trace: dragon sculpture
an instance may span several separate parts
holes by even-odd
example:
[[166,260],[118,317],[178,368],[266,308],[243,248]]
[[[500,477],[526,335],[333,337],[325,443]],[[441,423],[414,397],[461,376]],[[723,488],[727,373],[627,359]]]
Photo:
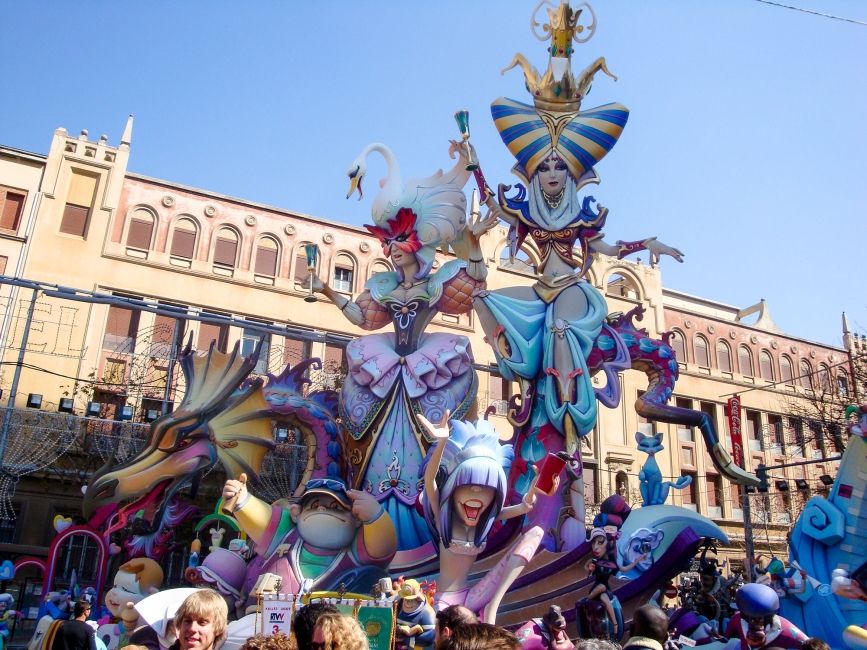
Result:
[[[196,356],[190,340],[178,358],[188,387],[185,396],[175,411],[152,422],[148,441],[140,453],[118,466],[107,465],[97,472],[86,491],[83,505],[84,515],[88,518],[96,514],[94,523],[109,521],[105,535],[125,527],[134,513],[145,512],[140,520],[138,533],[152,533],[159,529],[170,500],[186,482],[192,480],[195,486],[203,474],[220,462],[228,475],[232,477],[245,473],[252,477],[257,477],[266,453],[274,446],[270,407],[264,396],[261,380],[255,380],[239,390],[239,386],[255,367],[258,350],[248,358],[240,355],[237,343],[230,355],[218,352],[212,343],[207,355]],[[115,511],[112,507],[125,501],[130,502]]]

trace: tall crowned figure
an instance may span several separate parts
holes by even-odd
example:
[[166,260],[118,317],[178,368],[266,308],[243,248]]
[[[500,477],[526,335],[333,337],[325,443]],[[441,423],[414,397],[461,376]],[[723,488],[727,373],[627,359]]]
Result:
[[[479,293],[474,305],[495,352],[502,376],[519,384],[520,395],[509,416],[519,430],[510,484],[523,494],[533,477],[531,464],[539,462],[547,453],[565,450],[577,460],[580,474],[580,438],[590,433],[597,419],[597,400],[612,408],[620,399],[617,373],[631,367],[646,371],[651,386],[635,406],[640,413],[660,421],[679,422],[700,427],[722,473],[739,482],[752,480],[735,466],[717,440],[711,421],[697,412],[666,405],[678,374],[672,348],[632,325],[630,315],[610,320],[604,298],[585,278],[595,252],[621,257],[647,249],[654,263],[663,254],[682,261],[681,252],[652,238],[629,242],[605,243],[602,231],[609,211],[589,196],[579,198],[579,190],[588,184],[601,182],[594,167],[612,148],[621,136],[630,112],[619,102],[580,110],[595,75],[600,71],[614,78],[601,56],[576,76],[571,70],[572,43],[588,41],[595,29],[595,17],[586,5],[593,22],[586,26],[579,24],[582,12],[565,2],[550,10],[540,41],[550,38],[548,67],[543,76],[519,53],[508,68],[521,65],[533,106],[503,97],[493,101],[491,110],[496,128],[517,162],[512,171],[521,179],[514,194],[506,196],[507,187],[501,185],[498,194],[501,217],[510,225],[509,242],[512,256],[530,236],[542,254],[535,285]],[[560,549],[584,540],[583,506],[572,503],[572,515],[560,529]],[[556,530],[565,495],[540,500],[531,521]],[[605,386],[595,389],[590,377],[602,369],[608,378]],[[549,535],[544,544],[553,549],[558,542]]]
[[[380,242],[395,271],[375,273],[354,301],[333,290],[319,278],[313,278],[313,290],[328,296],[348,320],[366,330],[377,330],[392,325],[394,332],[361,336],[347,346],[348,375],[342,387],[340,405],[342,419],[356,446],[355,486],[374,495],[394,521],[399,537],[395,567],[435,554],[428,527],[414,506],[422,486],[420,472],[425,453],[431,442],[418,420],[419,414],[438,422],[448,412],[460,419],[473,405],[477,389],[469,338],[456,334],[423,332],[437,312],[461,314],[471,311],[473,292],[483,288],[486,274],[478,238],[497,223],[496,216],[481,217],[476,210],[467,224],[467,203],[463,188],[468,178],[466,148],[452,142],[451,154],[460,153],[453,170],[402,183],[396,159],[388,147],[377,142],[366,147],[349,168],[350,192],[361,192],[367,156],[375,151],[385,158],[388,174],[371,209],[374,224],[366,227]],[[465,251],[467,260],[454,259],[433,270],[436,247],[450,245]]]

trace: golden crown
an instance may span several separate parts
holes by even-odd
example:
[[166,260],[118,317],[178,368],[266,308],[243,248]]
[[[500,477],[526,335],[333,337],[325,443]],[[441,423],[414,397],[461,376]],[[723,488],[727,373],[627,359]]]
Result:
[[[541,0],[534,10],[531,20],[531,32],[542,42],[550,39],[548,68],[542,76],[522,54],[517,53],[510,64],[504,69],[503,73],[519,65],[523,69],[526,86],[533,98],[534,104],[538,109],[562,112],[577,112],[592,83],[595,74],[601,71],[613,78],[618,79],[607,68],[604,57],[599,57],[576,77],[571,70],[571,55],[573,51],[573,43],[584,43],[594,36],[596,28],[596,17],[591,6],[585,2],[574,9],[564,0],[556,7],[548,0]],[[537,10],[546,5],[548,23],[540,23],[536,21]],[[591,20],[588,25],[578,24],[585,8]]]

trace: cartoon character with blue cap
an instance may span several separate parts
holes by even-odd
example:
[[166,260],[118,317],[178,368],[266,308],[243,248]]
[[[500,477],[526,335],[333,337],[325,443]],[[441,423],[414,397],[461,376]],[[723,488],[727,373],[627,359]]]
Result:
[[308,481],[300,499],[286,507],[279,505],[270,505],[250,494],[246,485],[246,475],[242,474],[238,480],[227,480],[223,490],[223,510],[232,512],[240,527],[254,542],[259,555],[250,562],[247,574],[248,587],[263,573],[272,573],[282,577],[281,592],[297,594],[305,580],[313,580],[313,590],[335,590],[342,585],[348,591],[370,593],[379,579],[387,575],[385,570],[394,556],[397,546],[395,527],[389,515],[370,493],[348,489],[345,481],[334,478],[315,478]]

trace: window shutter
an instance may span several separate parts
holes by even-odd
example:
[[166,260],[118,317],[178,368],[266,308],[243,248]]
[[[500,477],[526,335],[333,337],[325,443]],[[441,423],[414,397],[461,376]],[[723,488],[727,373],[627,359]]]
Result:
[[221,237],[217,237],[214,255],[214,263],[220,264],[233,267],[235,266],[237,250],[237,241]]
[[277,258],[278,251],[274,248],[270,248],[259,245],[257,249],[255,265],[255,273],[268,276],[276,276]]
[[170,254],[173,256],[191,259],[194,257],[194,252],[196,232],[183,229],[179,226],[174,229]]
[[149,216],[142,218],[133,216],[130,223],[127,240],[127,246],[136,248],[149,249],[151,244],[153,229],[153,219]]
[[11,230],[17,230],[19,225],[20,217],[23,211],[25,196],[17,193],[7,192],[5,201],[2,205],[2,214],[0,214],[0,228]]
[[60,232],[83,237],[85,236],[89,214],[89,208],[69,203],[65,207],[60,227]]
[[286,337],[284,339],[284,344],[283,361],[284,365],[292,365],[292,366],[305,359],[309,356],[306,352],[306,342],[302,340],[293,339]]

